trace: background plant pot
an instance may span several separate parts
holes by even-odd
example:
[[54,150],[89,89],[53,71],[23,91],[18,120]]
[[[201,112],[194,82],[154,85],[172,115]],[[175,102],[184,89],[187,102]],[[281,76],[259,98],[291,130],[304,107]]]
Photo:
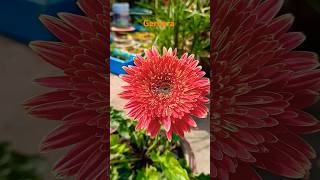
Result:
[[32,40],[57,40],[41,23],[38,18],[42,14],[52,15],[55,16],[59,12],[68,12],[72,13],[81,14],[79,9],[76,4],[76,0],[9,0],[5,1],[1,1],[0,12],[0,32],[7,36],[19,41],[27,43]]
[[123,74],[127,74],[122,67],[125,66],[134,65],[133,59],[131,60],[124,61],[114,57],[110,56],[110,72],[112,72],[114,74],[118,75]]
[[194,173],[196,171],[196,167],[195,156],[193,151],[191,147],[189,142],[185,139],[181,139],[181,144],[182,148],[185,158],[188,163],[188,164]]
[[123,74],[127,74],[122,67],[125,66],[134,65],[134,61],[133,61],[136,56],[137,55],[128,52],[122,51],[118,50],[120,49],[114,48],[116,49],[113,49],[111,54],[123,56],[128,58],[125,60],[120,59],[112,56],[110,56],[110,72],[117,75]]
[[117,110],[111,107],[110,116],[110,179],[130,179],[129,176],[133,179],[163,179],[164,177],[168,179],[186,179],[209,180],[209,175],[195,173],[194,156],[190,144],[185,140],[174,134],[171,141],[168,140],[164,131],[160,131],[158,135],[152,138],[143,130],[136,131],[135,128],[138,122],[130,119],[125,116],[122,111]]

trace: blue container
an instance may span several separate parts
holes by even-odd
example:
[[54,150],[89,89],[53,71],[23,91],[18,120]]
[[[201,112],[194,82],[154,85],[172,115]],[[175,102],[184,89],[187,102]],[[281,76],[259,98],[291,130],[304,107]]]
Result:
[[112,53],[116,55],[119,55],[127,57],[127,60],[121,60],[115,57],[111,56],[110,57],[110,72],[117,75],[123,74],[127,74],[122,67],[125,66],[134,65],[134,61],[133,61],[136,56],[137,55],[128,52],[122,51],[118,49],[114,49]]
[[135,27],[135,31],[138,32],[148,32],[148,31],[143,25],[135,24],[134,27]]
[[8,0],[4,1],[1,1],[0,12],[0,33],[7,36],[17,40],[23,42],[27,43],[32,40],[57,40],[42,24],[38,19],[41,14],[53,15],[54,17],[59,12],[69,12],[78,14],[82,14],[76,3],[77,0]]

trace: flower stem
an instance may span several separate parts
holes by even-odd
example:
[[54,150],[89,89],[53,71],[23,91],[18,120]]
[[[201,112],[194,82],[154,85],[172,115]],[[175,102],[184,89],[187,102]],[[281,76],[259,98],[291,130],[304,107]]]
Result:
[[146,154],[149,154],[151,151],[152,150],[154,149],[157,144],[158,144],[159,140],[158,136],[156,136],[154,142],[153,140],[153,144],[150,146],[149,147],[147,150]]
[[117,160],[111,160],[110,163],[111,164],[123,163],[128,162],[133,162],[141,160],[141,158],[133,158],[129,159]]

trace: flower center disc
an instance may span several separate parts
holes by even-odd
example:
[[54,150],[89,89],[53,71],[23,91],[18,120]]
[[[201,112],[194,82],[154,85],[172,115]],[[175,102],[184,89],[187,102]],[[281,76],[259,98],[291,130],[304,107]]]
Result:
[[170,83],[166,82],[164,82],[158,85],[154,88],[154,92],[157,94],[169,95],[171,91],[171,87]]

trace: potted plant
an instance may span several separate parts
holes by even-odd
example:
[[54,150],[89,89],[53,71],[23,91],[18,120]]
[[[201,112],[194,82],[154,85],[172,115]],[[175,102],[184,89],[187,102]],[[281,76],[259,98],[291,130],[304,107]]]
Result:
[[14,150],[12,148],[9,143],[5,142],[0,142],[0,179],[3,180],[40,180],[44,178],[41,175],[39,166],[43,159],[38,155],[30,155],[21,153]]
[[[123,179],[152,180],[165,179],[171,180],[179,179],[186,180],[190,179],[199,180],[209,179],[209,175],[201,174],[197,175],[192,172],[194,165],[192,162],[194,161],[193,153],[190,148],[188,151],[184,151],[188,145],[187,141],[181,140],[178,136],[174,136],[170,143],[165,136],[161,134],[152,139],[143,131],[135,131],[136,122],[130,119],[124,117],[121,111],[111,108],[110,119],[110,180]],[[187,161],[186,156],[190,157]]]

